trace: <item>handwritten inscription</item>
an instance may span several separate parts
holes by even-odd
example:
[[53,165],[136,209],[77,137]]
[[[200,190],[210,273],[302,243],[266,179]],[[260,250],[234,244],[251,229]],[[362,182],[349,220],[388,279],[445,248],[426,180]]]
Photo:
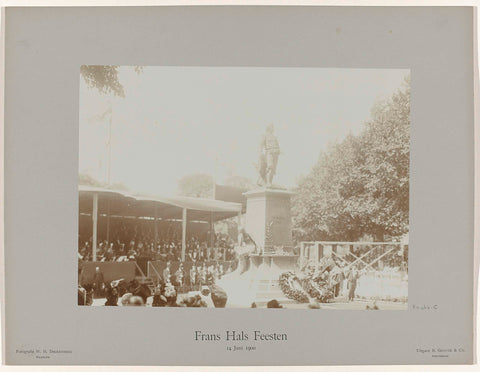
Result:
[[411,306],[411,310],[417,310],[421,311],[430,310],[438,310],[439,308],[440,307],[436,304],[424,304],[420,305],[416,304],[412,304]]

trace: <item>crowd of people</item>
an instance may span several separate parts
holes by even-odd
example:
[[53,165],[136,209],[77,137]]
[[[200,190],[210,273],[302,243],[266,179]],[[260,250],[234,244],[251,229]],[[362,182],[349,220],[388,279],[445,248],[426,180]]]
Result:
[[[124,261],[135,260],[140,257],[150,260],[171,261],[181,261],[182,248],[181,233],[174,224],[169,224],[155,234],[152,228],[147,229],[140,225],[120,223],[111,228],[112,234],[110,240],[104,239],[97,242],[97,261],[103,262],[108,261],[115,261],[120,262]],[[193,262],[203,262],[209,260],[224,260],[228,261],[234,259],[233,241],[225,234],[215,233],[212,240],[207,232],[206,234],[190,235],[186,242],[186,260]],[[93,261],[92,237],[79,235],[78,256],[81,261]]]
[[208,265],[205,261],[197,264],[193,263],[190,269],[186,272],[182,263],[179,264],[178,269],[172,271],[170,261],[166,263],[166,267],[163,271],[161,280],[159,280],[160,284],[165,285],[169,283],[174,286],[177,292],[193,291],[198,290],[203,286],[215,284],[222,276],[231,272],[234,270],[234,266],[230,263],[226,269],[218,261],[213,264]]
[[[170,283],[159,283],[155,289],[153,296],[134,293],[131,291],[125,292],[121,287],[118,282],[114,281],[105,287],[105,294],[106,300],[103,306],[147,306],[148,297],[152,297],[152,301],[149,305],[153,307],[225,307],[228,298],[226,292],[219,287],[213,284],[209,286],[203,286],[201,290],[190,295],[186,295],[179,298],[174,286]],[[91,287],[86,287],[79,286],[78,291],[78,305],[83,306],[91,306],[93,303],[93,295],[94,289]]]
[[101,269],[97,266],[92,284],[79,284],[78,291],[78,305],[92,305],[95,298],[105,298],[104,306],[142,306],[147,304],[147,299],[153,295],[151,306],[156,307],[174,307],[178,306],[197,307],[208,306],[204,298],[199,302],[197,297],[185,296],[179,301],[177,297],[180,293],[193,292],[202,293],[203,296],[210,296],[216,307],[225,307],[227,295],[216,283],[221,276],[232,271],[230,265],[224,273],[223,266],[218,264],[208,266],[204,263],[198,266],[193,265],[187,274],[183,268],[183,263],[179,265],[178,269],[173,272],[170,267],[172,263],[168,262],[153,290],[146,285],[140,283],[136,280],[126,282],[122,279],[106,283]]
[[[110,282],[106,282],[100,267],[96,267],[92,285],[81,283],[79,285],[79,295],[85,296],[85,300],[81,301],[84,305],[88,304],[87,297],[90,297],[91,301],[95,298],[106,298],[105,306],[116,306],[118,301],[118,296],[127,293],[140,296],[144,301],[153,294],[153,302],[152,306],[159,306],[161,296],[172,298],[175,293],[175,300],[177,294],[193,291],[199,291],[203,288],[215,285],[222,276],[233,271],[235,267],[231,264],[227,265],[226,270],[218,261],[213,264],[208,265],[204,262],[197,265],[194,263],[188,272],[184,269],[184,265],[180,263],[177,269],[173,270],[169,260],[160,277],[155,282],[155,288],[152,289],[145,285],[140,284],[137,280],[133,280],[127,283],[123,279]],[[78,276],[81,277],[80,271]]]
[[[85,306],[91,306],[97,294],[105,298],[104,306],[141,306],[164,307],[209,307],[222,308],[226,307],[228,296],[226,292],[215,283],[215,276],[216,268],[212,269],[204,267],[200,268],[191,267],[190,276],[191,285],[195,286],[192,291],[179,297],[182,274],[176,274],[181,272],[181,268],[177,269],[174,282],[171,281],[172,276],[169,272],[169,264],[163,273],[165,280],[160,279],[154,289],[153,294],[143,286],[134,280],[129,283],[125,283],[121,280],[116,280],[109,283],[104,282],[103,276],[100,270],[96,271],[94,284],[90,285],[78,286],[78,305]],[[283,308],[276,299],[271,299],[266,306],[268,308]],[[251,304],[251,308],[258,308],[255,302]],[[198,271],[200,274],[198,284],[196,274]],[[150,302],[147,298],[152,297]],[[206,275],[203,273],[207,271]]]

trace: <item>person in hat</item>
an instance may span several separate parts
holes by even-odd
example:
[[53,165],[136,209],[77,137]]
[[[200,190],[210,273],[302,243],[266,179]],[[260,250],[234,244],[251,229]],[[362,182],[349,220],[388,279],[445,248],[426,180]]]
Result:
[[170,282],[171,275],[171,271],[170,268],[171,264],[169,260],[166,265],[166,267],[163,272],[163,277],[164,283]]
[[96,266],[95,271],[93,282],[95,296],[98,298],[103,296],[104,288],[105,290],[104,276],[100,269],[100,267]]
[[205,278],[206,283],[204,284],[209,285],[215,284],[214,283],[214,269],[213,265],[210,265],[207,269],[206,280]]
[[183,269],[183,265],[184,264],[180,263],[178,268],[176,272],[175,273],[175,284],[177,288],[181,288],[183,287],[184,279],[185,274]]
[[197,281],[197,270],[195,264],[193,264],[190,270],[189,277],[190,275],[190,286],[192,290],[194,290],[196,289]]
[[133,296],[132,293],[125,293],[121,298],[121,305],[124,306],[129,306],[129,302],[131,297]]
[[106,299],[105,306],[117,306],[118,304],[118,292],[116,287],[112,287],[110,284],[106,289]]
[[348,287],[349,291],[348,298],[349,301],[353,301],[355,297],[355,293],[359,276],[359,274],[356,267],[354,266],[350,272],[348,276]]
[[340,289],[344,279],[343,272],[340,268],[340,267],[335,264],[330,273],[330,279],[332,288],[334,293],[334,297],[338,297],[340,293]]
[[106,261],[113,261],[115,257],[114,254],[113,245],[115,244],[111,243],[105,254],[106,257]]
[[163,295],[165,298],[167,302],[166,306],[171,307],[176,307],[177,293],[174,286],[169,282],[166,282],[164,288]]
[[145,305],[142,298],[138,296],[132,296],[129,301],[129,306],[143,306]]
[[273,299],[267,303],[267,308],[283,308],[283,306],[279,304],[279,302],[275,299]]

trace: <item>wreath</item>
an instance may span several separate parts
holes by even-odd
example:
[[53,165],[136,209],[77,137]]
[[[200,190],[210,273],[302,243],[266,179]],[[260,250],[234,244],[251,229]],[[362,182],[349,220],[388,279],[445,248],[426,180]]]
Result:
[[319,280],[315,281],[312,277],[307,277],[302,281],[302,285],[305,290],[311,297],[315,298],[318,302],[325,303],[330,302],[330,300],[334,298],[334,293],[329,287],[327,281]]
[[293,272],[289,271],[290,272],[285,272],[280,275],[279,280],[279,285],[282,291],[286,297],[294,300],[300,303],[309,303],[309,298],[307,294],[302,288],[295,288],[290,284],[295,281],[300,283],[299,279]]

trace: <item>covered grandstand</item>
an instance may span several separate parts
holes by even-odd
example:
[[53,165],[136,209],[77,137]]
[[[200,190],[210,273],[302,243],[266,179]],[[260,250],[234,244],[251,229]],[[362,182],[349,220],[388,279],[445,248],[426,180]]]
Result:
[[160,221],[176,221],[182,223],[181,260],[185,262],[187,228],[195,223],[208,224],[213,232],[213,224],[217,221],[237,216],[239,221],[242,213],[242,204],[240,203],[201,198],[184,197],[180,196],[169,197],[145,195],[134,195],[127,192],[98,187],[79,185],[79,206],[80,225],[88,220],[91,227],[93,261],[97,261],[98,226],[100,217],[106,220],[105,232],[106,240],[110,241],[110,218],[138,219],[151,220],[154,227],[156,241]]

